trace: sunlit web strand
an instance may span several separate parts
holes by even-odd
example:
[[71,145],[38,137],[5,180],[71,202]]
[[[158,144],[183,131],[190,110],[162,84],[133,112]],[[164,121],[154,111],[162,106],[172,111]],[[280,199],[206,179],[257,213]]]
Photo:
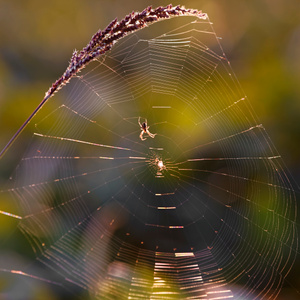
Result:
[[293,191],[294,190],[289,187],[288,187],[280,185],[267,182],[265,182],[249,178],[239,176],[231,174],[226,173],[216,172],[208,170],[200,169],[188,169],[178,168],[178,171],[187,171],[198,172],[202,172],[214,174],[231,177],[257,183],[265,185],[268,185],[272,187],[289,190],[289,191]]
[[46,282],[47,283],[53,284],[55,285],[62,286],[62,284],[58,282],[48,280],[45,278],[40,277],[29,274],[19,270],[14,270],[2,269],[1,267],[0,271],[3,272],[15,274],[24,276],[29,277],[33,279],[35,279]]
[[199,148],[207,146],[213,144],[222,142],[227,140],[230,139],[234,138],[240,135],[244,135],[249,133],[249,132],[253,131],[258,128],[263,128],[261,124],[258,125],[254,126],[253,126],[247,129],[230,135],[223,138],[217,139],[204,144],[201,144],[192,149],[187,150],[186,152],[189,151]]
[[86,141],[84,141],[63,137],[49,136],[36,133],[34,133],[35,135],[40,137],[56,139],[64,141],[68,141],[73,142],[85,144],[100,147],[111,148],[120,150],[131,151],[131,149],[114,146],[108,145],[99,144]]

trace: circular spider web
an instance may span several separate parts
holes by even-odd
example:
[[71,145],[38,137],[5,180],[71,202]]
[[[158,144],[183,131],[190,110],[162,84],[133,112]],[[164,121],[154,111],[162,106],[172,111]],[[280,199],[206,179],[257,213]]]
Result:
[[[195,17],[179,17],[154,24],[118,40],[110,51],[92,61],[43,107],[34,118],[35,126],[31,141],[12,178],[12,188],[2,192],[12,194],[21,209],[20,215],[10,215],[20,219],[19,227],[31,243],[38,260],[61,275],[63,285],[68,283],[87,290],[100,299],[251,299],[275,299],[293,263],[297,247],[295,228],[295,204],[293,190],[280,157],[269,138],[264,127],[257,120],[247,98],[241,89],[209,20]],[[144,132],[142,141],[140,122],[146,122],[153,137]]]

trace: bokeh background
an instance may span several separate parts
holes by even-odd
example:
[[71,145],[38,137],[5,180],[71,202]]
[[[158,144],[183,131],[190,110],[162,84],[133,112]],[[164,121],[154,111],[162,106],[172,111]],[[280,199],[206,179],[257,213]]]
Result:
[[[173,6],[179,4],[198,9],[208,14],[218,36],[223,38],[221,42],[225,52],[234,70],[260,121],[264,126],[282,157],[293,178],[298,199],[297,183],[300,178],[300,90],[299,86],[300,80],[300,7],[299,0],[230,0],[224,1],[216,0],[172,2]],[[121,0],[110,1],[98,0],[67,0],[63,1],[55,0],[46,1],[30,0],[0,0],[0,148],[2,149],[12,136],[43,98],[50,85],[63,73],[75,48],[80,49],[85,46],[94,32],[105,26],[116,17],[120,19],[133,10],[140,11],[149,5],[156,6],[169,4],[169,1]],[[16,231],[17,220],[7,221],[5,216],[0,217],[0,259],[5,260],[16,247],[20,254],[27,254],[17,259],[29,260],[30,248],[22,248],[25,241]],[[17,286],[32,299],[57,299],[58,293],[51,292],[53,286],[30,278],[22,278]],[[300,295],[296,291],[300,285],[299,258],[278,299],[299,299]],[[19,158],[9,150],[0,166],[0,184],[4,184]],[[14,299],[10,295],[2,293],[11,281],[15,283],[16,274],[5,273],[0,275],[0,299]],[[23,138],[26,144],[26,134]]]

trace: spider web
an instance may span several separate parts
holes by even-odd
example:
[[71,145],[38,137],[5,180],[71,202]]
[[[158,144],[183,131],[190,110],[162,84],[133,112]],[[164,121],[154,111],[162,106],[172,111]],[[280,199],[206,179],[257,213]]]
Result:
[[[118,41],[109,52],[93,61],[77,75],[38,112],[34,119],[35,125],[30,142],[11,179],[11,187],[1,192],[14,198],[20,208],[18,213],[4,211],[0,213],[19,219],[19,227],[30,243],[38,261],[59,274],[62,286],[70,284],[86,290],[94,297],[101,299],[275,299],[294,261],[297,250],[294,191],[278,154],[263,126],[258,122],[247,98],[240,87],[209,20],[204,20],[193,17],[182,17],[160,22],[131,34]],[[144,133],[145,142],[140,139],[139,118],[148,125],[154,139]],[[46,280],[46,276],[18,272],[23,275]]]

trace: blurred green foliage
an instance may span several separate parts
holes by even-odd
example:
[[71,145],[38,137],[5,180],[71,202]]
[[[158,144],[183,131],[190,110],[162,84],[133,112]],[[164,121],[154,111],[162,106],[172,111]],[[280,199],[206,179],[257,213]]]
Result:
[[[258,117],[258,122],[263,124],[296,180],[300,178],[299,136],[300,132],[300,91],[299,87],[300,75],[300,24],[298,0],[259,0],[250,1],[242,0],[206,0],[190,1],[182,0],[179,4],[202,10],[208,14],[218,36],[224,38],[221,42],[225,52],[236,74]],[[16,131],[40,102],[51,84],[63,73],[74,49],[80,49],[85,46],[94,32],[101,28],[105,28],[108,23],[116,17],[120,19],[133,10],[141,10],[150,4],[154,7],[169,4],[169,1],[145,0],[135,1],[71,0],[62,1],[56,0],[47,1],[29,0],[25,1],[15,0],[0,0],[0,126],[1,130],[0,145],[1,150]],[[32,299],[48,299],[53,298],[43,284],[32,295]],[[15,224],[4,222],[5,216],[1,216],[1,227],[0,234],[2,239],[7,238],[6,229],[11,229]],[[281,299],[285,299],[286,294],[292,300],[293,294],[287,287],[282,293]],[[290,279],[295,285],[300,284],[295,277],[298,274],[292,272]],[[8,173],[0,170],[1,181],[6,181]],[[1,275],[0,290],[5,285]]]

